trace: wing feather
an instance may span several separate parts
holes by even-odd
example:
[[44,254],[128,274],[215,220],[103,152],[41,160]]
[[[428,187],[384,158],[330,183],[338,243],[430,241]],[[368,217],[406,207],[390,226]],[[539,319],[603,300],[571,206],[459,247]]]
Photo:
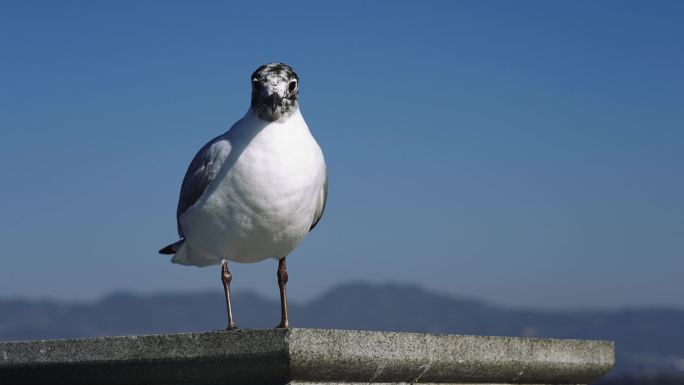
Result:
[[319,197],[312,224],[309,231],[311,231],[319,222],[324,212],[326,205],[327,201],[328,189],[328,177],[326,172],[325,180],[320,192]]
[[184,237],[183,231],[180,224],[180,216],[189,208],[197,202],[216,177],[227,156],[230,151],[230,145],[223,135],[215,138],[202,147],[193,159],[189,166],[182,183],[177,210],[177,222],[178,232],[181,237]]

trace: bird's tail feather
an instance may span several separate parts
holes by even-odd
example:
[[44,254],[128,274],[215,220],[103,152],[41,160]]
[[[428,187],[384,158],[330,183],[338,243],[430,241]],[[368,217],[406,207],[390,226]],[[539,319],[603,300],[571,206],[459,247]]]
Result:
[[162,254],[174,254],[171,262],[178,264],[189,266],[205,267],[206,266],[215,265],[221,263],[221,259],[208,257],[192,249],[189,244],[185,239],[181,239],[181,240],[165,247],[159,251]]
[[160,254],[169,255],[175,254],[179,251],[180,247],[184,244],[185,240],[186,239],[182,239],[172,244],[168,245],[160,250],[159,251]]

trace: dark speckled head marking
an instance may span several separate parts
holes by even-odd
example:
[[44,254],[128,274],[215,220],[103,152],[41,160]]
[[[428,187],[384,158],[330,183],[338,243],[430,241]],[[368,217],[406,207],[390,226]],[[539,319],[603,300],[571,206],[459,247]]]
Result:
[[252,86],[251,109],[260,119],[271,122],[274,121],[281,121],[287,118],[297,109],[298,103],[298,94],[299,88],[297,75],[290,66],[282,63],[271,63],[263,65],[254,71],[251,78]]

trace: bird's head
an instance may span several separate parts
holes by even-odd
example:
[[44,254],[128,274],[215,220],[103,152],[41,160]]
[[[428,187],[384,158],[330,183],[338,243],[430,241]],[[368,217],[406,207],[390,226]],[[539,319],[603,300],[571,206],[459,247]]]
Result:
[[298,77],[291,67],[282,63],[269,63],[261,66],[254,71],[251,78],[252,86],[251,109],[260,119],[271,122],[285,119],[297,109],[298,105],[298,94],[299,90],[298,81]]

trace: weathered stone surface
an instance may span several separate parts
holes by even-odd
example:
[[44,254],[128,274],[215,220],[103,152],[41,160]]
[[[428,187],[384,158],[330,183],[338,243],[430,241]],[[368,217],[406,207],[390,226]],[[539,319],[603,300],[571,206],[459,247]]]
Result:
[[198,333],[62,340],[30,341],[0,343],[0,384],[40,383],[65,384],[261,384],[401,383],[498,384],[513,383],[536,384],[575,384],[586,383],[606,373],[614,363],[613,342],[499,337],[304,329],[284,330],[245,330]]

